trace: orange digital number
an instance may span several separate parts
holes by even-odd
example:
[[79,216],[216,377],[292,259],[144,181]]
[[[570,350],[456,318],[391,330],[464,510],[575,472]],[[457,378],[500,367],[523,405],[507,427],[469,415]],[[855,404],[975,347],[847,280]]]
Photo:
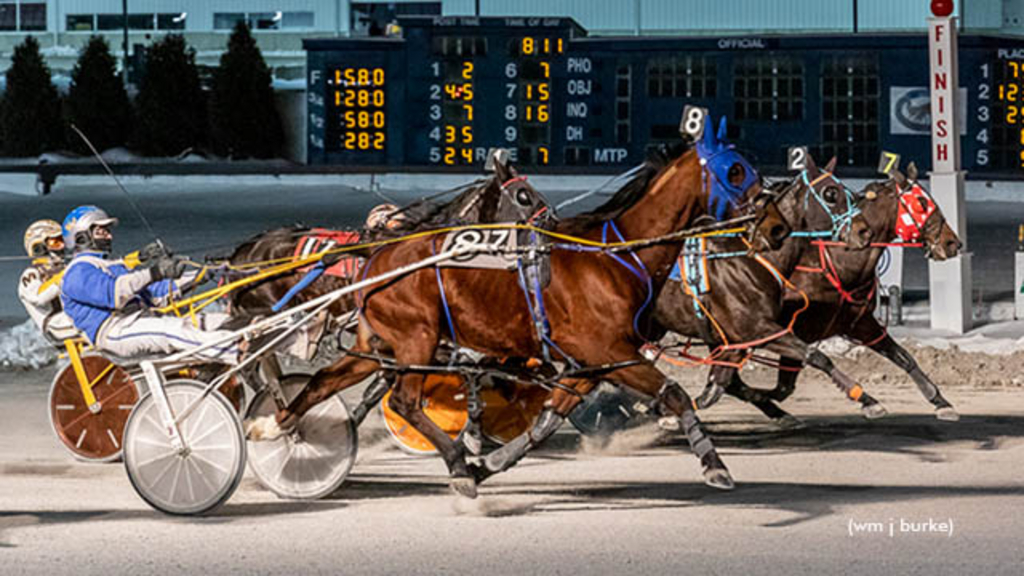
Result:
[[374,138],[373,147],[378,150],[384,150],[385,135],[383,132],[375,133]]

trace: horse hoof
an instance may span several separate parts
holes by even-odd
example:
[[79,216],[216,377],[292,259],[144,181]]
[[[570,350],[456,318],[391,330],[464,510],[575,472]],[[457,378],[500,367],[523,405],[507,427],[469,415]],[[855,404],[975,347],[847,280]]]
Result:
[[707,485],[720,490],[731,490],[735,488],[735,484],[731,476],[727,470],[723,468],[709,468],[704,471],[704,480]]
[[867,405],[862,407],[862,414],[868,419],[878,419],[887,415],[888,413],[885,407],[879,403]]
[[960,420],[960,414],[951,406],[945,406],[947,407],[938,408],[935,413],[936,418],[943,421],[955,422]]
[[471,499],[475,499],[478,495],[476,483],[474,479],[470,477],[459,477],[450,479],[450,487],[454,493],[460,496]]
[[269,441],[277,439],[289,431],[281,428],[274,415],[268,415],[245,421],[244,428],[247,439],[253,441]]
[[660,429],[670,432],[679,432],[682,428],[680,419],[677,417],[663,417],[658,419],[657,424]]
[[789,414],[787,414],[775,420],[776,424],[782,429],[793,430],[806,428],[806,424],[801,420]]

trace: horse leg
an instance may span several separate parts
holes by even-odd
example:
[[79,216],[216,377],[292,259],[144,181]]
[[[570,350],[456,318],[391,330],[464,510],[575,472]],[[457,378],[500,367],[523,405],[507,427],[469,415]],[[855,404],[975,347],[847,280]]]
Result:
[[291,403],[288,407],[280,410],[274,415],[247,420],[244,425],[248,439],[256,441],[275,439],[291,431],[306,412],[317,404],[337,393],[361,381],[379,369],[378,363],[372,360],[352,357],[345,357],[334,364],[317,372],[307,385]]
[[921,369],[911,354],[887,334],[882,339],[871,344],[870,348],[885,357],[908,373],[919,389],[921,393],[936,409],[936,417],[941,420],[952,421],[959,421],[959,415],[953,406],[944,398],[939,389]]
[[705,483],[716,488],[728,490],[734,488],[734,482],[725,465],[718,455],[710,439],[704,432],[695,411],[693,401],[682,387],[674,381],[666,377],[651,364],[644,363],[615,370],[606,375],[605,379],[627,386],[642,394],[656,399],[660,407],[678,417],[682,428],[686,435],[692,451],[701,461]]
[[[725,388],[732,380],[737,371],[733,365],[713,364],[709,371],[706,385],[700,396],[695,401],[695,406],[697,409],[704,410],[709,408],[718,402],[725,391]],[[732,364],[739,363],[742,359],[742,355],[736,354],[729,352],[717,359]]]
[[[447,466],[450,477],[450,488],[457,494],[470,498],[477,498],[476,481],[470,473],[465,458],[465,450],[463,444],[455,442],[434,422],[422,410],[424,374],[416,372],[407,372],[400,377],[389,400],[389,407],[402,417],[428,440],[435,447]],[[399,364],[428,364],[434,355],[432,351],[425,355],[411,359],[407,356],[398,358]]]
[[772,390],[768,392],[769,397],[777,402],[784,402],[795,390],[795,386],[800,373],[804,365],[802,361],[795,360],[785,356],[781,356],[779,360],[780,368],[778,372],[776,387]]
[[557,431],[568,415],[580,402],[584,395],[596,386],[596,382],[588,380],[573,379],[560,382],[573,392],[557,387],[551,394],[530,430],[521,434],[503,446],[485,455],[480,465],[471,465],[471,470],[478,483],[495,474],[508,470],[522,459],[529,451],[538,446]]
[[817,349],[812,348],[791,333],[787,333],[782,336],[766,344],[765,349],[792,359],[798,359],[802,358],[805,363],[827,374],[833,382],[849,399],[860,402],[863,415],[870,419],[879,418],[887,414],[886,409],[875,399],[865,392],[861,386],[848,375],[838,369],[828,357]]
[[752,405],[783,428],[794,428],[799,427],[803,424],[796,418],[778,406],[771,397],[768,391],[752,388],[743,381],[738,371],[734,371],[732,379],[724,392]]

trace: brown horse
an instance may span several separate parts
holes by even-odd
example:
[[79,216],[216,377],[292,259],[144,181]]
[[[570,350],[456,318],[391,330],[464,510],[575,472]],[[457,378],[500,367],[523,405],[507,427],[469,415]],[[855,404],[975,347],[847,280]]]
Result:
[[[794,327],[797,335],[806,342],[816,342],[835,336],[841,336],[869,347],[907,372],[925,398],[935,407],[937,419],[958,421],[959,415],[909,353],[892,338],[872,314],[877,303],[874,294],[877,284],[877,264],[887,244],[897,239],[897,219],[903,206],[920,200],[907,194],[916,186],[917,170],[911,163],[906,177],[896,170],[889,181],[868,185],[857,205],[870,228],[873,245],[869,250],[846,250],[826,245],[805,253],[797,272],[791,276],[791,282],[810,297],[810,307],[800,315]],[[802,362],[783,358],[775,390],[765,391],[750,388],[736,375],[727,389],[729,393],[753,404],[773,419],[795,420],[775,404],[792,395]],[[956,256],[961,248],[960,241],[933,200],[923,198],[934,206],[934,211],[917,228],[927,256],[940,260]],[[789,318],[804,303],[789,291],[783,318]]]
[[746,246],[742,238],[709,239],[705,250],[680,259],[681,279],[670,281],[658,297],[654,320],[665,329],[704,341],[711,352],[707,360],[711,363],[706,390],[697,400],[697,407],[703,409],[714,404],[730,382],[738,377],[738,369],[756,348],[762,348],[797,362],[805,362],[829,375],[837,386],[850,398],[859,401],[867,417],[884,415],[884,408],[838,368],[826,355],[812,348],[794,332],[783,312],[786,281],[809,248],[810,237],[849,241],[852,248],[866,248],[870,238],[870,228],[853,206],[854,198],[832,174],[834,158],[822,173],[809,157],[807,170],[780,192],[779,211],[788,219],[794,232],[780,249],[759,254],[746,254]]
[[[399,209],[390,226],[355,232],[349,235],[351,242],[370,242],[443,226],[527,220],[537,214],[547,218],[553,217],[547,200],[510,166],[496,159],[493,174],[450,192],[462,192],[446,203],[422,200]],[[321,233],[327,234],[309,254],[324,251],[338,245],[330,239],[330,234],[340,237],[344,231],[330,231],[298,226],[263,232],[238,246],[227,260],[234,266],[270,261],[280,263],[299,256],[303,249],[300,243]],[[231,314],[249,316],[266,314],[308,273],[309,267],[277,275],[241,288],[231,294],[230,306]],[[364,252],[325,256],[333,268],[345,269],[343,274],[324,273],[306,288],[296,294],[291,303],[298,304],[348,285],[360,265]],[[355,308],[354,300],[350,297],[335,302],[329,310],[335,318]],[[349,259],[349,263],[337,261],[342,257]]]
[[[246,423],[250,439],[273,438],[292,427],[309,408],[380,369],[379,362],[367,356],[377,351],[392,353],[399,366],[429,365],[446,330],[457,344],[497,357],[525,358],[542,356],[544,345],[514,271],[443,268],[419,270],[365,293],[355,352],[316,374],[307,388],[286,408],[273,417]],[[663,375],[637,351],[644,338],[634,330],[634,319],[654,292],[666,281],[679,246],[659,242],[620,256],[606,251],[586,251],[573,244],[550,252],[550,283],[543,291],[550,331],[548,338],[560,361],[579,367],[612,366],[601,377],[654,398],[683,420],[690,444],[703,465],[706,484],[721,488],[732,488],[732,479],[700,425],[686,391]],[[613,226],[627,239],[653,238],[684,229],[707,211],[713,201],[696,150],[649,160],[629,183],[598,210],[558,223],[555,231],[597,241]],[[452,488],[461,495],[476,496],[476,480],[509,467],[556,430],[582,396],[596,384],[596,377],[579,376],[563,379],[530,430],[487,457],[484,466],[469,468],[462,443],[455,443],[421,411],[423,372],[403,369],[388,404],[435,445],[450,471]],[[428,258],[439,249],[432,239],[417,239],[377,250],[367,266],[369,277]],[[760,182],[741,159],[725,167],[727,183],[749,200],[760,192]],[[778,245],[789,231],[769,205],[755,230],[754,241]],[[647,282],[639,281],[628,268],[646,270]],[[705,129],[705,141],[715,138]],[[453,322],[446,324],[446,310]]]

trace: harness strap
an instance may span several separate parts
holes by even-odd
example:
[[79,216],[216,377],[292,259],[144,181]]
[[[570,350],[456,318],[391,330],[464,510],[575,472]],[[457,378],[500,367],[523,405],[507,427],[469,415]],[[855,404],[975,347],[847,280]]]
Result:
[[[634,315],[633,324],[634,330],[639,337],[645,341],[648,339],[641,333],[639,326],[640,317],[653,300],[654,292],[652,279],[645,266],[632,249],[627,252],[637,266],[633,266],[617,254],[613,252],[606,252],[616,261],[622,265],[639,279],[646,284],[647,294],[643,303]],[[611,230],[618,239],[619,242],[625,242],[625,239],[618,229],[613,220],[607,220],[602,228],[602,242],[607,242],[608,231]]]
[[[453,343],[458,346],[453,320],[447,299],[441,273],[441,267],[435,265],[434,268],[439,290],[440,297],[449,330]],[[431,244],[432,255],[436,255],[436,239],[432,239]]]

